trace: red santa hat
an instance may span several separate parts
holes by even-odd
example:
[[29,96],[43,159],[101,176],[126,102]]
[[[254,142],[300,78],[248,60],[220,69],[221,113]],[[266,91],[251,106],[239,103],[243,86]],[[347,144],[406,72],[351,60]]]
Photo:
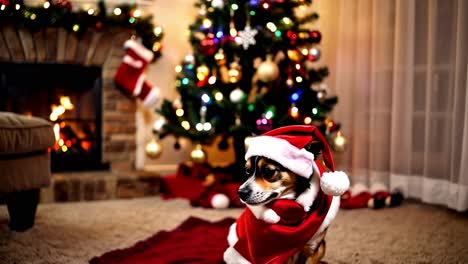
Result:
[[346,174],[341,171],[335,171],[335,167],[331,150],[326,140],[319,130],[315,126],[299,125],[287,126],[275,129],[253,138],[249,142],[249,147],[245,156],[246,160],[253,156],[262,156],[273,160],[295,173],[305,178],[309,178],[315,173],[320,176],[319,170],[314,160],[314,154],[305,149],[312,141],[317,140],[322,143],[323,147],[322,152],[323,161],[330,171],[322,174],[320,178],[320,185],[323,192],[329,195],[338,196],[342,195],[349,187],[350,182]]

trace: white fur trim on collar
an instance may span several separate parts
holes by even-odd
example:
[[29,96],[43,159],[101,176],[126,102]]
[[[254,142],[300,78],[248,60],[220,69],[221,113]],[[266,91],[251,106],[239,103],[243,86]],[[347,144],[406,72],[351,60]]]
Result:
[[131,39],[126,41],[125,40],[124,47],[126,49],[131,49],[136,53],[144,60],[147,62],[148,62],[152,61],[154,56],[153,52],[149,50],[137,41]]
[[273,160],[297,174],[306,178],[308,178],[313,174],[314,155],[310,152],[304,149],[300,149],[292,145],[286,140],[270,136],[259,136],[251,139],[249,143],[249,147],[245,156],[246,160],[253,156],[262,156]]

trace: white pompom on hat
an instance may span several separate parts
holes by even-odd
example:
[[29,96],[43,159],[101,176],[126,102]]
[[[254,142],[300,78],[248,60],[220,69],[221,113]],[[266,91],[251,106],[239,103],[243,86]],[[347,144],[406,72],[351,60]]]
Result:
[[278,128],[267,132],[250,140],[248,149],[245,156],[246,160],[253,156],[262,156],[273,160],[279,163],[286,168],[299,175],[309,179],[314,172],[320,174],[319,170],[314,160],[314,154],[305,149],[312,141],[317,140],[322,143],[323,147],[322,152],[323,161],[330,171],[322,174],[320,178],[320,184],[322,191],[326,194],[334,196],[341,196],[349,187],[350,183],[347,174],[341,171],[335,171],[335,167],[332,155],[331,150],[326,140],[317,127],[305,125],[292,125]]

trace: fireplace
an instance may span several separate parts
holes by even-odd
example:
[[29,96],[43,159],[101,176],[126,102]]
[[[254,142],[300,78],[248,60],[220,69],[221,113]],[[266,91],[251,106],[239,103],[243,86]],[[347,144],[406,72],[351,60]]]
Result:
[[[68,99],[73,108],[69,110],[58,108],[55,113],[65,112],[61,115],[57,115],[57,120],[64,120],[66,125],[72,127],[72,131],[80,136],[80,148],[93,149],[93,153],[87,156],[89,166],[82,166],[82,162],[73,161],[67,169],[61,167],[63,162],[56,166],[55,160],[64,157],[53,154],[53,171],[68,171],[57,175],[73,175],[75,170],[87,175],[87,171],[104,169],[103,174],[107,174],[106,168],[110,167],[109,174],[114,175],[129,175],[135,170],[136,146],[136,117],[137,105],[134,99],[118,90],[113,79],[125,53],[123,43],[130,38],[132,31],[120,28],[114,28],[98,32],[90,30],[79,36],[62,28],[51,27],[32,32],[23,28],[16,28],[10,25],[1,25],[0,33],[0,110],[11,110],[28,114],[38,115],[50,120],[52,112],[51,105],[66,107]],[[41,108],[32,110],[26,108],[40,101],[46,102]],[[7,81],[17,83],[17,88],[8,91],[5,87]],[[67,154],[73,154],[65,139],[62,145],[58,142],[57,148],[65,145]],[[6,73],[14,77],[16,81],[7,80]],[[19,99],[23,92],[28,92],[29,96]],[[6,103],[11,100],[16,95],[15,102]],[[73,127],[80,122],[80,128]],[[61,103],[60,96],[65,96]]]
[[0,92],[0,110],[13,112],[41,117],[49,120],[54,123],[54,131],[56,138],[55,148],[51,152],[51,168],[53,172],[71,171],[108,170],[110,165],[102,162],[102,92],[101,67],[67,64],[25,63],[0,63],[0,75],[1,79]]
[[54,123],[54,130],[56,141],[55,147],[51,152],[52,172],[65,171],[98,170],[109,169],[108,164],[102,162],[102,106],[101,67],[87,67],[79,65],[63,64],[7,63],[0,63],[0,110],[41,117]]

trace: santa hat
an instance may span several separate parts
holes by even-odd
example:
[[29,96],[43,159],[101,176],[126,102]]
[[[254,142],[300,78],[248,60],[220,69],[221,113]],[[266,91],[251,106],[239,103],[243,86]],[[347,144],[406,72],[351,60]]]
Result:
[[320,178],[320,185],[323,192],[328,195],[339,196],[343,194],[349,187],[350,182],[346,174],[341,171],[335,171],[335,167],[330,147],[322,134],[315,126],[299,125],[287,126],[275,129],[253,138],[249,142],[249,147],[245,156],[246,160],[253,156],[262,156],[273,160],[279,163],[286,168],[299,175],[306,178],[310,178],[315,173],[320,176],[319,170],[314,160],[314,154],[305,149],[312,141],[316,140],[322,143],[323,147],[322,152],[323,161],[330,171],[322,174]]

